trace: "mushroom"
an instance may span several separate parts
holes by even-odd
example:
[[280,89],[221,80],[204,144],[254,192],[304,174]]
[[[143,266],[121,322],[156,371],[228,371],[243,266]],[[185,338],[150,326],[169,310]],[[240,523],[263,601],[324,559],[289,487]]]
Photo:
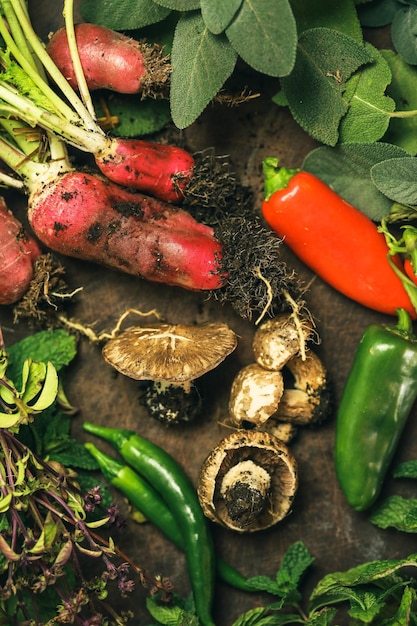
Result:
[[223,438],[206,459],[201,468],[197,490],[200,503],[205,514],[212,521],[240,533],[259,531],[270,527],[284,518],[290,511],[298,485],[297,463],[285,444],[270,433],[254,430],[238,430]]
[[312,326],[310,322],[306,320],[297,325],[291,315],[285,314],[281,314],[264,322],[256,331],[254,335],[252,344],[256,362],[262,367],[268,370],[281,370],[288,360],[300,351],[300,342],[307,341],[312,331]]
[[229,414],[231,422],[235,425],[243,428],[260,427],[276,412],[284,390],[284,383],[282,373],[278,371],[269,371],[254,363],[242,368],[234,378],[231,389],[229,403]]
[[321,360],[313,351],[309,350],[306,354],[305,360],[298,355],[293,357],[288,361],[286,366],[291,373],[294,379],[293,387],[285,386],[277,411],[273,418],[284,422],[288,422],[298,425],[317,424],[321,422],[328,416],[331,406],[331,395],[327,378],[327,372]]
[[145,393],[144,402],[151,414],[166,423],[176,423],[180,421],[191,421],[201,408],[201,399],[193,381],[219,365],[237,347],[237,336],[225,323],[205,323],[193,325],[157,323],[149,327],[131,327],[106,343],[102,350],[104,359],[119,372],[136,380],[152,382]]

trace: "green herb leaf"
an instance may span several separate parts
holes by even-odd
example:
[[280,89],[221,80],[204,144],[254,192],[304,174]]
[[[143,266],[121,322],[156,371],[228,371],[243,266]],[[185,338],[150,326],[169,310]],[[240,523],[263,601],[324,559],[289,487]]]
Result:
[[334,619],[337,613],[337,609],[326,607],[320,611],[320,612],[308,617],[308,619],[304,622],[305,626],[330,626],[334,623]]
[[367,2],[362,6],[358,6],[358,16],[362,26],[375,28],[378,27],[382,27],[391,24],[397,12],[403,5],[399,0],[375,0],[372,2]]
[[98,464],[92,456],[86,449],[85,446],[79,443],[74,439],[69,438],[65,441],[61,441],[64,445],[60,449],[56,447],[49,454],[49,458],[59,462],[66,467],[72,467],[78,469],[80,468],[86,470],[95,470],[99,469]]
[[85,21],[108,27],[117,30],[132,30],[156,23],[162,20],[170,13],[170,9],[166,8],[148,0],[120,0],[116,3],[111,0],[81,0],[80,7],[80,11],[81,15]]
[[393,478],[406,478],[417,479],[417,460],[407,461],[402,463],[395,467],[393,474]]
[[303,168],[316,176],[325,182],[347,201],[367,215],[372,220],[379,221],[390,213],[392,202],[382,193],[377,189],[371,180],[371,169],[375,164],[388,159],[403,157],[408,154],[402,149],[384,142],[377,142],[373,143],[362,143],[340,145],[333,148],[322,146],[310,152],[304,160]]
[[225,30],[242,4],[243,0],[228,0],[228,2],[224,2],[224,0],[201,0],[201,9],[203,20],[211,32],[215,34],[219,34]]
[[364,623],[371,623],[384,607],[385,603],[384,599],[378,598],[374,593],[365,592],[361,598],[361,601],[356,604],[353,604],[348,612],[351,617]]
[[195,121],[208,104],[215,96],[232,73],[236,63],[237,55],[224,35],[215,35],[210,32],[199,13],[186,13],[180,18],[175,31],[171,57],[172,67],[170,99],[172,119],[178,128],[185,128]]
[[[141,100],[136,96],[124,96],[116,94],[112,94],[106,98],[106,103],[112,116],[116,116],[119,122],[111,132],[112,136],[127,137],[136,137],[145,136],[161,130],[171,119],[169,104],[166,100],[161,100],[149,99]],[[94,98],[94,105],[98,117],[105,116],[100,103],[100,99]]]
[[178,11],[185,11],[194,10],[200,8],[200,0],[154,0],[155,3],[161,6]]
[[333,0],[309,0],[309,3],[304,0],[290,0],[291,7],[296,21],[298,34],[305,30],[318,27],[324,27],[334,29],[352,37],[359,42],[363,42],[363,37],[362,32],[355,7],[352,0],[338,0],[338,3]]
[[338,142],[340,121],[347,112],[349,107],[343,96],[347,80],[361,66],[372,61],[372,58],[364,46],[356,42],[353,38],[328,28],[315,28],[304,32],[300,35],[295,66],[290,75],[281,79],[281,85],[287,98],[290,110],[295,120],[313,137],[325,144],[334,145]]
[[392,200],[399,203],[409,205],[417,205],[417,159],[414,157],[403,157],[401,158],[392,158],[374,165],[371,169],[371,178],[378,189],[385,195]]
[[365,44],[365,48],[373,59],[373,63],[362,68],[347,81],[343,99],[349,103],[349,109],[341,121],[339,129],[339,142],[346,143],[376,141],[382,137],[387,130],[390,120],[389,113],[395,109],[395,103],[393,99],[385,95],[385,91],[391,80],[391,72],[389,66],[378,50],[369,44]]
[[414,65],[417,64],[417,8],[414,6],[408,6],[398,10],[392,23],[391,32],[391,36],[394,47],[407,63]]
[[399,624],[411,624],[410,618],[413,613],[413,604],[415,603],[417,596],[416,590],[410,587],[406,587],[404,590],[399,608],[392,617],[392,618],[385,622],[385,626],[396,626]]
[[343,587],[353,587],[359,585],[370,584],[392,575],[402,568],[410,566],[417,567],[417,554],[413,554],[406,558],[399,560],[379,560],[367,562],[343,572],[332,573],[325,576],[321,579],[313,590],[310,597],[313,600],[338,588]]
[[389,497],[382,501],[372,513],[369,518],[372,524],[384,529],[391,527],[404,532],[413,533],[417,533],[417,499],[405,498],[401,496],[395,495]]
[[288,548],[283,558],[276,577],[278,588],[281,595],[286,595],[290,592],[297,590],[300,581],[305,572],[310,566],[313,563],[314,559],[302,541],[298,541]]
[[[388,64],[391,70],[392,78],[390,85],[387,88],[387,94],[394,99],[398,111],[417,111],[417,95],[415,87],[417,80],[417,68],[406,63],[400,55],[391,50],[381,50],[380,53]],[[384,141],[403,147],[409,154],[414,155],[417,153],[417,115],[410,117],[392,117],[387,132],[384,137]]]
[[226,34],[233,47],[243,60],[256,70],[268,75],[279,77],[288,75],[294,66],[296,51],[297,36],[296,25],[288,0],[247,0],[243,0],[243,4],[231,24],[226,30]]
[[148,597],[146,600],[146,607],[152,616],[157,622],[166,626],[178,626],[181,624],[187,624],[187,626],[199,626],[199,621],[196,615],[192,615],[182,608],[178,606],[168,606],[160,605],[152,598]]

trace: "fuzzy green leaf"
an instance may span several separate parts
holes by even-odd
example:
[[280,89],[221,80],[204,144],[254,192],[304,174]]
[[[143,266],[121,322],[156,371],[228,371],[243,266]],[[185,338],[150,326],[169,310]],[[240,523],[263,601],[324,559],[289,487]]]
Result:
[[234,16],[242,4],[243,0],[229,0],[226,2],[223,0],[201,0],[201,9],[203,20],[211,32],[215,34],[218,34],[222,32],[228,27]]
[[295,20],[287,0],[247,0],[243,0],[240,10],[230,25],[226,30],[226,34],[232,46],[244,61],[257,71],[272,76],[280,77],[288,75],[294,66],[296,52],[297,34]]
[[281,84],[294,119],[313,137],[325,144],[335,145],[339,137],[339,125],[349,106],[343,96],[347,79],[362,65],[371,62],[372,58],[363,46],[350,37],[329,28],[315,28],[302,33],[299,40],[296,63],[294,69],[289,76],[281,79]]
[[[417,80],[417,68],[406,63],[400,55],[391,50],[380,50],[381,54],[390,67],[392,78],[391,82],[387,89],[387,94],[395,100],[397,115],[402,111],[417,111],[417,93],[415,87]],[[384,137],[384,141],[403,147],[409,154],[413,155],[417,154],[417,115],[410,117],[392,117],[387,132]]]
[[413,533],[417,533],[417,499],[413,498],[404,498],[401,496],[395,495],[387,498],[380,503],[370,516],[371,523],[381,528],[385,529],[391,527],[403,532]]
[[[117,94],[112,94],[107,98],[106,103],[112,116],[116,116],[119,122],[111,132],[112,136],[127,137],[136,137],[145,136],[156,132],[162,129],[171,119],[170,109],[168,101],[160,99],[156,100],[152,99],[139,100],[137,96],[125,96]],[[101,107],[101,101],[94,99],[94,105],[98,117],[106,116]]]
[[154,0],[155,3],[163,7],[178,11],[185,11],[194,10],[200,8],[200,0]]
[[308,154],[302,167],[324,181],[345,199],[364,213],[371,219],[379,221],[390,213],[392,202],[380,191],[376,188],[371,179],[371,170],[374,165],[387,159],[404,157],[408,154],[402,149],[384,142],[345,144],[332,148],[325,146],[319,147]]
[[406,478],[417,479],[417,460],[410,460],[412,461],[407,461],[400,464],[394,469],[393,474],[393,478]]
[[385,91],[391,80],[391,72],[389,66],[380,53],[371,44],[365,44],[366,49],[372,57],[374,62],[362,68],[347,81],[343,99],[349,103],[349,108],[346,115],[341,121],[339,129],[339,139],[340,143],[349,142],[370,142],[379,140],[385,133],[390,121],[390,113],[395,109],[395,103],[393,99],[385,95]]
[[371,178],[378,189],[392,201],[402,204],[416,206],[417,204],[417,158],[413,157],[404,157],[400,158],[392,158],[374,165],[371,170]]
[[277,574],[277,584],[281,594],[286,594],[297,589],[301,579],[305,572],[310,566],[313,563],[314,559],[302,541],[298,541],[290,546],[284,555],[282,562]]
[[332,28],[352,37],[358,42],[362,42],[363,38],[362,32],[355,7],[352,0],[321,0],[290,0],[290,4],[293,11],[297,26],[297,30],[299,34],[305,30],[318,27]]
[[391,36],[394,47],[407,63],[414,65],[417,64],[417,7],[408,6],[400,9],[396,14],[393,21],[391,29]]
[[199,13],[185,13],[178,22],[175,32],[171,56],[172,66],[170,97],[172,119],[178,128],[185,128],[194,122],[208,104],[215,96],[232,73],[236,63],[237,55],[224,35],[215,35],[210,32]]
[[374,0],[371,2],[367,2],[362,6],[358,6],[358,16],[362,26],[375,28],[378,27],[382,27],[391,24],[399,8],[403,6],[400,0]]
[[80,7],[80,13],[85,21],[108,27],[117,30],[132,30],[156,23],[162,20],[170,13],[170,9],[166,8],[148,0],[118,0],[116,3],[111,0],[81,0]]

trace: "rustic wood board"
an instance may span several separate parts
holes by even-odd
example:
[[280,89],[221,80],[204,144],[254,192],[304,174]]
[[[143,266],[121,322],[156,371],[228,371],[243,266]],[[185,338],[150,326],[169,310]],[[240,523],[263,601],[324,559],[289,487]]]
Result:
[[[254,324],[237,316],[232,309],[202,295],[150,283],[74,260],[64,260],[71,288],[84,287],[70,308],[70,314],[87,324],[96,322],[99,330],[112,328],[121,313],[129,307],[146,311],[155,308],[170,322],[197,322],[215,320],[227,322],[239,336],[238,348],[217,370],[204,378],[203,388],[208,404],[208,413],[192,424],[169,428],[151,419],[139,404],[140,384],[116,374],[103,360],[97,346],[81,340],[78,356],[65,377],[66,393],[79,410],[73,421],[73,433],[82,440],[93,439],[82,432],[82,420],[134,429],[159,444],[179,461],[195,484],[203,460],[221,438],[231,431],[223,424],[227,416],[227,401],[233,377],[243,365],[252,362],[251,341],[255,328]],[[299,463],[300,484],[291,515],[270,530],[250,535],[239,535],[212,525],[216,548],[221,555],[246,575],[274,575],[284,552],[293,542],[302,539],[316,559],[305,581],[306,592],[325,573],[349,568],[366,560],[404,557],[416,550],[410,537],[394,531],[383,531],[370,525],[366,514],[357,514],[346,504],[336,481],[333,459],[334,415],[320,428],[302,430],[291,448]],[[314,147],[314,143],[293,121],[286,111],[278,109],[269,99],[278,85],[272,80],[253,76],[247,67],[240,67],[238,83],[260,93],[260,97],[233,109],[216,105],[210,106],[196,123],[183,133],[192,152],[213,148],[218,155],[228,155],[243,183],[250,185],[255,193],[255,211],[259,211],[262,194],[261,162],[265,156],[278,156],[282,164],[289,167],[300,166],[305,155]],[[366,309],[340,295],[316,277],[284,248],[283,257],[309,286],[306,296],[307,306],[314,317],[321,342],[315,348],[327,367],[333,386],[336,407],[358,342],[366,326],[373,322],[389,322],[389,318]],[[136,563],[153,575],[160,574],[169,577],[179,593],[187,594],[190,589],[184,556],[148,524],[138,525],[128,519],[126,528],[114,538]],[[217,626],[228,626],[244,611],[264,604],[266,596],[245,594],[218,583],[214,605]],[[416,425],[417,410],[414,410],[400,445],[395,461],[417,458]],[[11,311],[4,306],[0,310],[0,322],[7,343],[11,343],[33,331],[24,324],[13,325]],[[122,604],[135,610],[134,625],[149,623],[150,618],[145,608],[145,592],[138,583],[136,589]],[[399,492],[407,487],[388,480],[385,492]],[[40,5],[35,16],[47,33],[44,20]],[[10,201],[21,207],[22,200],[10,195]],[[119,498],[121,509],[128,516],[126,504]]]

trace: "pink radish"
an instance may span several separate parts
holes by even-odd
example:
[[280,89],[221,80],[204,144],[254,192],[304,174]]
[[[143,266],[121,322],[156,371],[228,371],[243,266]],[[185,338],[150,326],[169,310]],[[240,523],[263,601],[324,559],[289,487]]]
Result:
[[14,216],[7,206],[4,198],[0,196],[0,304],[7,305],[16,303],[26,292],[34,275],[34,265],[37,258],[41,255],[41,251],[35,239],[26,233],[22,225]]
[[[153,93],[160,91],[162,85],[169,79],[170,70],[167,58],[162,56],[160,47],[139,42],[120,33],[99,25],[87,23],[80,23],[75,26],[75,32],[77,48],[87,85],[90,90],[103,89],[112,90],[122,94]],[[73,89],[78,89],[78,84],[70,51],[66,29],[62,27],[50,39],[47,45],[47,52],[69,82]]]
[[93,262],[153,281],[194,290],[210,290],[219,288],[225,283],[226,277],[221,268],[222,248],[213,235],[213,229],[197,222],[184,210],[141,194],[132,192],[105,179],[91,174],[70,171],[60,175],[52,182],[41,187],[35,186],[29,197],[28,215],[31,226],[39,239],[50,249],[65,255]]

